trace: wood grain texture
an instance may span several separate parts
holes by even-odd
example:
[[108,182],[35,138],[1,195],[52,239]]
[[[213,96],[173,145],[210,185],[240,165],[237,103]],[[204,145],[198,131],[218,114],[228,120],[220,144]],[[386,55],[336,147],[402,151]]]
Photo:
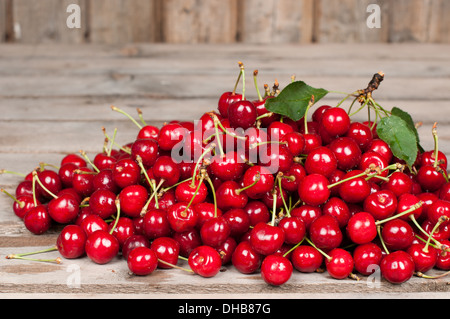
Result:
[[[386,108],[397,106],[409,112],[414,120],[424,122],[419,131],[424,148],[433,149],[431,127],[437,120],[441,151],[450,154],[450,67],[450,46],[439,44],[296,44],[225,44],[221,45],[159,44],[135,44],[39,45],[23,44],[0,44],[0,167],[27,174],[42,162],[58,165],[64,155],[85,150],[90,158],[102,149],[104,138],[101,127],[110,132],[118,128],[117,143],[124,144],[134,140],[138,129],[129,119],[110,109],[111,105],[119,106],[137,118],[136,108],[141,108],[147,123],[159,125],[171,120],[196,120],[205,112],[216,109],[219,95],[234,85],[238,71],[237,60],[245,61],[247,72],[259,68],[260,86],[277,78],[283,88],[289,81],[292,74],[311,85],[346,92],[364,88],[374,73],[382,69],[386,74],[385,80],[373,96]],[[124,259],[119,256],[107,265],[98,265],[85,258],[64,261],[60,265],[2,258],[8,254],[33,251],[53,245],[61,225],[54,226],[49,233],[37,237],[29,233],[11,208],[12,199],[0,195],[0,294],[5,297],[63,297],[156,298],[205,298],[218,296],[228,298],[263,297],[278,298],[321,298],[346,296],[356,298],[415,296],[438,298],[449,295],[448,276],[433,281],[414,277],[405,285],[392,285],[383,280],[374,288],[365,276],[360,280],[334,280],[325,273],[303,274],[296,272],[288,284],[282,287],[271,287],[262,281],[259,274],[245,275],[239,273],[232,267],[227,267],[216,277],[208,280],[174,269],[156,271],[153,276],[143,277],[130,276]],[[21,178],[11,174],[0,174],[0,187],[12,192]],[[342,98],[342,94],[332,93],[322,101],[334,105]],[[81,286],[73,287],[70,279],[79,270]],[[256,96],[249,78],[248,96]],[[58,256],[57,251],[44,256],[49,258]],[[366,114],[359,114],[354,119],[363,119]]]

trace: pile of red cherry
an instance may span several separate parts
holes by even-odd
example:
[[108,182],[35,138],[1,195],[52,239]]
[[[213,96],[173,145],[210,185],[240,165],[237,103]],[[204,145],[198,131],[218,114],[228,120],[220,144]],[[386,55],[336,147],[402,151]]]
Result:
[[[16,188],[13,207],[15,214],[22,219],[26,228],[34,234],[42,234],[55,224],[63,226],[55,247],[67,259],[86,257],[99,264],[105,264],[120,255],[126,260],[131,274],[147,275],[159,268],[179,268],[179,259],[187,260],[189,267],[183,269],[205,277],[215,276],[226,264],[244,274],[259,273],[267,284],[281,285],[288,281],[295,271],[306,273],[325,271],[333,278],[340,279],[368,276],[378,269],[386,280],[392,283],[403,283],[416,274],[425,277],[430,269],[450,271],[450,185],[447,178],[447,157],[437,149],[421,152],[412,168],[394,156],[388,144],[377,136],[376,123],[353,121],[343,108],[323,105],[315,109],[310,119],[306,116],[298,121],[267,111],[265,102],[279,93],[276,84],[271,92],[266,84],[266,94],[253,101],[234,91],[225,93],[219,98],[218,111],[207,112],[196,122],[173,121],[158,127],[146,124],[139,112],[142,124],[118,108],[112,109],[130,117],[139,129],[135,141],[123,146],[116,145],[115,136],[106,136],[104,148],[91,161],[84,152],[65,156],[58,167],[42,165],[24,178]],[[8,258],[19,258],[24,256],[13,255]]]

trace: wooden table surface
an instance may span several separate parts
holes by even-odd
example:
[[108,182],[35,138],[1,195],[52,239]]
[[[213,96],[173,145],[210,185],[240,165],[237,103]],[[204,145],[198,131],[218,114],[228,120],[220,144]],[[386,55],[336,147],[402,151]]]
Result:
[[[272,85],[277,78],[282,88],[290,82],[293,75],[313,86],[336,91],[352,92],[366,87],[373,74],[381,70],[387,75],[374,97],[387,109],[397,106],[410,113],[416,121],[422,122],[419,132],[425,150],[434,147],[430,129],[437,120],[441,151],[450,152],[450,46],[409,44],[381,45],[372,44],[318,45],[185,45],[133,44],[119,47],[99,45],[17,45],[3,44],[0,49],[0,168],[25,173],[31,171],[41,162],[58,164],[64,155],[85,150],[89,157],[102,150],[104,138],[101,127],[110,132],[117,128],[117,142],[124,144],[133,141],[138,130],[126,117],[110,110],[112,104],[134,114],[137,107],[141,108],[147,123],[159,125],[170,120],[196,120],[206,111],[216,110],[219,94],[233,88],[238,72],[238,61],[243,61],[247,71],[247,96],[256,97],[251,74],[258,68],[260,88],[265,83]],[[394,285],[363,277],[360,281],[331,279],[326,273],[306,274],[295,272],[290,281],[282,287],[272,287],[265,284],[259,274],[243,275],[230,267],[213,278],[205,279],[175,269],[158,271],[147,277],[130,276],[125,261],[119,257],[105,265],[97,265],[87,259],[65,260],[60,264],[4,259],[7,254],[33,251],[54,245],[58,233],[55,229],[41,236],[31,235],[12,211],[12,201],[2,194],[0,201],[0,298],[29,297],[80,298],[104,296],[122,298],[133,297],[154,298],[181,297],[200,298],[223,297],[275,298],[342,297],[372,298],[383,297],[449,297],[450,277],[432,280],[415,277],[403,285]],[[4,173],[0,178],[0,187],[12,193],[21,177]],[[336,104],[343,95],[335,93],[327,95],[324,102]],[[49,258],[58,256],[57,251],[44,255]]]

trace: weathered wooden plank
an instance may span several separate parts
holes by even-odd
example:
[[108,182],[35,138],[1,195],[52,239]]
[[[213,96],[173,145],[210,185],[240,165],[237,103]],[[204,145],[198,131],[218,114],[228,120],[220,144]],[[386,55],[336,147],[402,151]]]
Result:
[[157,14],[155,6],[155,1],[143,0],[97,0],[88,2],[90,12],[89,29],[89,40],[91,43],[110,44],[125,44],[131,42],[155,42],[157,35],[157,27],[154,23]]
[[240,1],[239,18],[239,40],[245,43],[312,43],[313,11],[313,2],[309,0],[296,1],[290,0],[276,0],[270,1],[250,0]]
[[[30,43],[34,44],[41,43],[83,43],[85,40],[85,32],[87,32],[87,17],[86,4],[85,0],[65,0],[61,1],[55,0],[30,1],[22,0],[14,0],[13,4],[14,42]],[[76,4],[80,6],[81,12],[81,28],[68,28],[66,21],[71,12],[67,13],[67,7],[71,4]]]
[[237,5],[238,1],[234,0],[214,1],[196,0],[168,0],[162,2],[162,41],[168,43],[232,43],[236,41],[237,23]]
[[[320,43],[339,42],[348,43],[387,42],[388,38],[389,24],[389,20],[387,15],[389,11],[388,6],[388,1],[378,0],[379,1],[365,0],[349,0],[341,1],[325,0],[315,1],[315,17],[314,40]],[[367,11],[369,4],[375,4],[379,6],[381,10],[381,28],[370,28],[367,24],[367,20],[371,13]]]

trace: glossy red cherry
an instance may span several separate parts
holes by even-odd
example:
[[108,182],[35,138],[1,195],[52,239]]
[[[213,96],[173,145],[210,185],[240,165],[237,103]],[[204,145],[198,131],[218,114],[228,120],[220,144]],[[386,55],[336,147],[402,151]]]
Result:
[[90,197],[89,202],[89,206],[92,210],[92,211],[103,219],[107,219],[113,215],[117,212],[117,207],[115,202],[117,195],[109,190],[96,190]]
[[25,215],[23,219],[24,224],[27,229],[32,233],[38,235],[42,234],[49,230],[52,224],[52,220],[49,214],[46,206],[42,205],[38,205],[30,209]]
[[230,229],[230,236],[234,238],[239,238],[250,229],[250,225],[251,221],[249,214],[243,209],[231,209],[223,214],[223,218],[228,222]]
[[305,141],[305,145],[303,153],[305,154],[309,154],[314,149],[323,145],[323,142],[321,136],[318,134],[314,133],[310,132],[312,133],[307,133],[303,134],[304,139]]
[[311,224],[309,230],[310,239],[314,244],[317,248],[325,250],[331,250],[339,247],[343,240],[343,235],[338,223],[336,219],[329,215],[323,215],[316,218]]
[[203,244],[216,248],[224,243],[231,233],[231,228],[228,222],[225,218],[221,216],[207,220],[203,225],[200,230],[200,234]]
[[414,243],[410,246],[409,246],[406,252],[411,255],[413,260],[416,272],[424,273],[434,268],[436,264],[438,256],[438,251],[433,247],[429,245],[427,247],[425,243]]
[[91,260],[98,264],[104,264],[109,263],[112,259],[116,257],[120,249],[119,241],[113,235],[106,231],[98,230],[93,233],[87,237],[85,248],[86,253],[90,260]]
[[[365,171],[366,169],[370,169],[373,165],[374,166],[382,170],[387,167],[389,163],[387,161],[383,156],[376,152],[370,151],[368,151],[363,154],[362,155],[358,167],[360,170]],[[388,173],[390,173],[386,170],[376,175],[383,177],[387,177]],[[381,183],[383,181],[380,179],[375,179],[377,178],[371,180]]]
[[269,137],[271,141],[281,141],[284,137],[286,135],[290,133],[294,132],[294,130],[290,124],[279,121],[275,121],[271,123],[267,129],[267,132]]
[[223,157],[219,155],[213,158],[210,167],[212,174],[216,176],[220,179],[224,181],[231,180],[236,180],[240,178],[243,174],[245,170],[245,165],[239,157],[238,153],[234,151],[228,151]]
[[385,256],[382,260],[380,266],[381,275],[389,282],[395,284],[399,284],[403,283],[407,281],[413,276],[415,268],[413,259],[409,254],[402,250],[398,250],[391,253]]
[[64,194],[53,199],[49,202],[47,207],[48,213],[53,220],[58,223],[63,224],[68,224],[74,222],[79,212],[79,208],[80,202],[73,196],[69,194]]
[[247,169],[244,174],[243,179],[243,184],[245,188],[246,186],[245,192],[249,198],[258,199],[273,188],[275,181],[275,179],[271,172],[266,168],[262,166],[258,165],[254,165]]
[[303,240],[306,233],[306,227],[301,217],[295,217],[289,216],[291,217],[285,217],[279,222],[278,227],[284,230],[285,236],[285,243],[294,245],[297,244]]
[[405,193],[411,193],[412,187],[412,182],[411,178],[407,175],[405,173],[396,171],[391,174],[388,181],[382,184],[382,188],[385,189],[392,191],[397,197]]
[[65,258],[70,259],[79,258],[85,254],[85,244],[87,239],[87,235],[81,227],[77,225],[66,225],[57,237],[56,246],[60,254]]
[[[411,217],[413,217],[417,220],[421,218],[422,212],[422,204],[419,199],[416,195],[406,193],[402,195],[398,198],[397,212],[396,210],[397,215],[402,214],[399,218],[403,219],[404,220],[409,221]],[[409,213],[403,214],[402,213],[408,211],[408,210],[413,210]],[[417,208],[413,209],[413,207],[414,206]]]
[[188,207],[188,203],[184,202],[179,202],[168,208],[167,213],[167,218],[172,230],[176,232],[182,232],[191,230],[195,228],[198,220],[198,216],[196,212],[192,207]]
[[225,181],[217,188],[216,192],[217,204],[218,208],[225,211],[230,209],[237,208],[243,208],[247,205],[248,201],[248,197],[245,191],[241,191],[241,188],[237,182],[233,181]]
[[340,227],[342,228],[346,226],[349,221],[351,214],[348,205],[343,200],[338,197],[332,197],[323,205],[322,209],[322,213],[325,215],[329,215],[335,217],[338,222]]
[[350,203],[361,203],[369,196],[371,192],[371,188],[368,182],[364,177],[355,177],[362,172],[358,170],[354,170],[347,173],[342,180],[351,179],[346,181],[339,185],[339,195],[345,202]]
[[74,173],[72,181],[72,186],[80,195],[84,197],[88,197],[95,191],[94,184],[94,180],[96,175],[94,175],[94,171],[91,169],[86,167],[82,167],[75,172]]
[[427,165],[419,168],[416,178],[422,189],[425,191],[433,192],[439,190],[446,182],[445,176],[446,172],[441,169],[442,168],[438,169],[431,165]]
[[378,268],[380,264],[383,257],[382,251],[380,247],[374,243],[369,243],[358,245],[353,252],[353,257],[356,271],[363,275],[368,276],[375,272]]
[[222,117],[227,118],[228,116],[228,109],[230,104],[237,102],[242,100],[242,94],[241,94],[229,91],[231,92],[224,92],[220,97],[218,103],[218,110],[219,112]]
[[346,171],[355,168],[359,163],[361,159],[362,153],[360,148],[358,144],[352,138],[348,137],[340,137],[335,139],[329,144],[327,146],[333,153],[337,161],[337,168],[341,170]]
[[108,225],[106,221],[98,215],[96,214],[91,214],[87,216],[80,222],[80,227],[83,227],[82,228],[88,236],[94,232],[98,230],[100,230],[107,231],[108,227]]
[[232,237],[228,237],[221,245],[215,248],[219,253],[221,257],[222,261],[222,265],[227,265],[231,263],[232,255],[234,251],[237,246],[237,241]]
[[120,188],[124,188],[127,186],[133,185],[138,183],[140,179],[141,175],[141,169],[137,163],[133,160],[129,158],[125,158],[118,161],[115,165],[113,169],[113,179],[116,185]]
[[234,251],[232,255],[232,263],[235,268],[241,273],[246,274],[251,274],[256,272],[260,268],[263,258],[261,254],[257,253],[248,241],[241,241],[237,246]]
[[152,139],[157,140],[159,135],[159,128],[155,126],[151,125],[145,125],[140,129],[136,138],[136,140],[139,139]]
[[159,237],[152,241],[150,248],[155,252],[158,259],[164,262],[158,261],[158,268],[167,269],[172,268],[171,264],[172,265],[176,265],[178,261],[179,254],[180,248],[180,244],[174,239],[170,237]]
[[63,187],[61,180],[57,172],[50,170],[44,169],[46,170],[41,171],[37,173],[37,178],[39,179],[40,183],[36,183],[36,192],[40,194],[45,198],[47,199],[51,199],[52,195],[44,190],[45,189],[40,186],[41,182],[45,188],[49,190],[52,194],[56,194],[60,192]]
[[291,261],[285,257],[275,254],[265,257],[261,265],[261,275],[263,279],[266,283],[274,286],[278,286],[282,285],[288,281],[292,275],[293,267]]
[[363,210],[369,213],[377,220],[383,220],[389,217],[393,216],[397,209],[398,202],[397,198],[393,192],[389,190],[381,190],[371,194],[365,199],[363,203]]
[[171,151],[178,143],[182,142],[183,138],[187,131],[183,126],[177,123],[169,123],[162,126],[160,130],[157,142],[158,147],[162,150],[167,151]]
[[239,128],[246,129],[254,125],[256,121],[257,116],[257,112],[256,108],[252,102],[248,100],[241,100],[233,103],[229,105],[228,110],[228,117],[230,124],[232,128]]
[[271,174],[275,174],[280,171],[285,171],[289,169],[294,162],[293,160],[294,158],[292,154],[288,148],[284,145],[276,143],[271,143],[261,148],[258,164],[266,168]]
[[166,210],[162,209],[151,209],[144,214],[143,221],[143,230],[144,234],[148,239],[152,240],[156,238],[170,235],[172,231],[170,224],[168,220]]
[[378,153],[385,158],[388,163],[390,163],[393,157],[392,151],[388,144],[384,141],[380,139],[373,139],[371,143],[367,147],[366,151],[373,151]]
[[243,209],[248,215],[250,219],[250,226],[254,226],[260,222],[266,223],[270,221],[271,215],[268,208],[265,204],[258,200],[250,200],[247,204]]
[[79,168],[75,163],[66,163],[59,168],[58,173],[60,179],[63,187],[66,188],[71,186],[72,188],[74,171]]
[[[35,207],[34,200],[32,196],[26,195],[22,195],[15,198],[13,205],[13,210],[16,216],[17,216],[22,219],[23,219],[25,215],[30,209]],[[40,205],[40,201],[37,201],[36,205]]]
[[256,252],[263,255],[269,255],[273,254],[280,249],[283,244],[285,240],[285,234],[283,229],[276,226],[264,223],[257,223],[252,230],[250,236],[250,243]]
[[172,234],[172,238],[174,238],[180,245],[180,255],[186,258],[188,258],[191,252],[196,248],[202,245],[201,238],[199,233],[197,229],[193,229],[188,231],[180,232],[176,232]]
[[388,249],[395,250],[403,250],[408,248],[413,242],[415,238],[414,230],[412,228],[409,223],[401,219],[397,218],[390,221],[384,223],[381,231],[381,235]]
[[334,107],[327,110],[323,113],[321,120],[321,126],[325,129],[327,133],[333,136],[340,136],[346,134],[350,127],[350,119],[347,113],[344,109],[338,107]]
[[111,233],[112,230],[112,234],[118,241],[121,248],[127,239],[135,234],[135,227],[132,219],[127,217],[121,216],[123,217],[119,217],[119,219],[116,224],[116,222],[110,223],[107,230]]
[[281,179],[281,185],[282,189],[283,189],[290,192],[296,192],[300,183],[307,174],[305,169],[303,165],[299,163],[293,163],[289,169],[290,170],[284,171],[282,173],[283,175]]
[[[432,151],[426,151],[421,154],[420,161],[420,166],[434,166],[435,162],[435,150],[430,150]],[[438,151],[438,164],[443,170],[447,170],[448,165],[448,161],[447,157],[442,151]]]
[[149,275],[155,271],[157,267],[158,263],[158,259],[156,253],[151,249],[147,247],[137,247],[131,251],[128,255],[127,262],[128,268],[130,271],[132,273],[139,276],[144,276]]
[[320,174],[328,178],[337,169],[338,163],[334,152],[327,147],[322,146],[310,151],[305,161],[304,166],[308,174]]
[[286,143],[286,145],[289,150],[292,154],[294,156],[298,156],[302,154],[304,150],[305,146],[305,140],[304,136],[300,132],[294,131],[295,132],[290,132],[286,134],[282,137],[280,141]]
[[[444,251],[446,250],[440,250],[442,251],[438,251],[438,256],[435,267],[438,269],[442,270],[446,270],[446,271],[450,270],[450,252]],[[440,243],[443,245],[448,249],[449,247],[450,249],[450,241],[448,240],[444,240]]]
[[377,228],[374,217],[370,213],[364,212],[358,212],[350,218],[346,227],[347,234],[351,241],[356,244],[360,245],[370,243],[376,238],[377,234]]
[[294,208],[291,212],[291,216],[296,216],[302,218],[305,224],[306,229],[309,230],[309,228],[312,222],[313,221],[318,217],[323,215],[323,213],[321,207],[317,206],[306,205],[302,205],[302,206]]
[[344,279],[348,277],[352,272],[354,267],[354,263],[352,255],[347,251],[341,248],[336,248],[332,250],[328,253],[330,258],[325,258],[325,264],[328,274],[335,279]]
[[324,176],[320,174],[309,174],[300,182],[298,190],[298,194],[301,200],[308,205],[315,206],[322,205],[328,200],[330,196],[329,183],[328,179]]
[[203,245],[194,249],[190,254],[188,258],[188,263],[191,269],[197,274],[203,277],[209,278],[214,276],[218,274],[220,270],[222,265],[222,261],[220,256],[218,252],[213,248],[209,246]]
[[359,146],[362,151],[366,151],[366,150],[372,142],[373,140],[373,136],[370,127],[360,122],[352,122],[350,125],[349,129],[346,134],[346,137],[349,137],[353,139]]
[[175,184],[179,181],[181,173],[177,163],[169,156],[163,155],[165,156],[159,156],[156,160],[152,168],[153,175],[156,181],[157,186],[163,180],[162,186],[166,187],[171,186]]
[[176,201],[181,202],[191,202],[191,205],[194,205],[198,203],[204,202],[208,194],[208,189],[203,181],[204,180],[198,180],[196,179],[193,184],[190,180],[180,183],[175,189],[175,197]]
[[140,247],[145,247],[150,248],[150,241],[143,235],[137,234],[135,234],[131,236],[124,242],[121,249],[122,255],[127,261],[129,253],[135,248]]
[[292,251],[291,260],[294,268],[299,271],[305,273],[312,273],[316,271],[320,268],[323,263],[324,258],[322,254],[315,248],[311,246],[307,245],[300,245]]
[[148,199],[149,194],[147,190],[144,186],[138,184],[134,185],[129,185],[122,189],[118,196],[120,201],[120,206],[123,213],[132,218],[140,216],[141,213]]
[[88,166],[87,165],[87,161],[77,154],[67,154],[61,160],[60,164],[61,168],[62,166],[68,163],[72,163],[76,165],[79,168]]
[[158,142],[153,139],[144,138],[146,139],[138,139],[132,144],[131,149],[131,158],[136,161],[139,155],[142,160],[142,164],[143,162],[144,167],[149,167],[153,166],[158,156],[158,152],[159,148]]
[[[434,225],[439,222],[440,218],[443,216],[450,218],[450,202],[448,201],[439,199],[429,206],[427,212],[427,216],[431,223]],[[450,223],[449,221],[445,221],[440,225],[446,225]]]

